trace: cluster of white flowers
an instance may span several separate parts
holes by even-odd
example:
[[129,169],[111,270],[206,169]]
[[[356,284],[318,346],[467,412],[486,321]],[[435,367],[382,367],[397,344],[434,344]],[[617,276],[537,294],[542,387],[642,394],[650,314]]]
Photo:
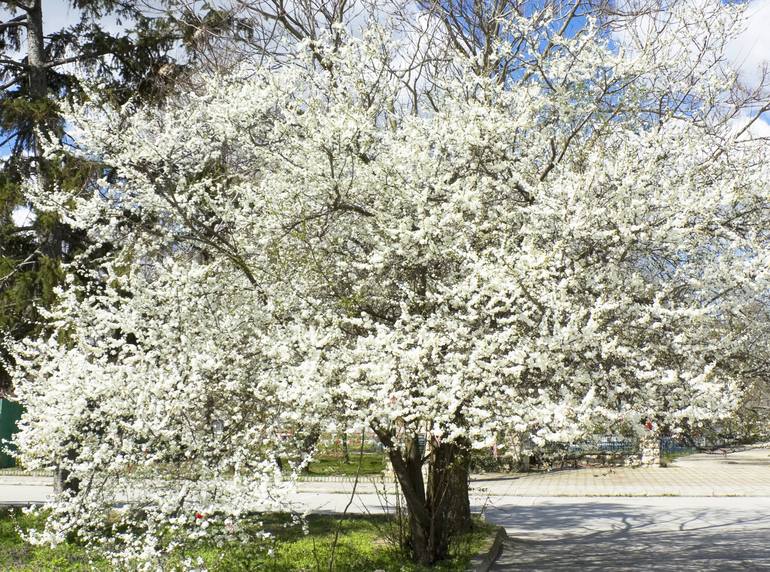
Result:
[[722,67],[702,67],[694,77],[683,59],[666,59],[655,47],[672,39],[663,31],[652,44],[621,51],[597,28],[556,33],[556,26],[515,17],[503,37],[521,39],[495,45],[501,59],[521,57],[521,72],[504,79],[459,56],[424,80],[416,97],[405,98],[394,45],[385,30],[373,26],[362,36],[327,45],[298,45],[292,64],[244,68],[236,76],[208,78],[204,88],[160,109],[112,109],[94,102],[71,113],[80,152],[103,161],[117,174],[86,198],[38,196],[106,248],[94,276],[76,266],[53,319],[54,335],[20,346],[15,388],[27,409],[18,441],[22,462],[31,469],[62,463],[81,481],[79,493],[60,497],[44,539],[52,542],[72,525],[89,539],[101,538],[115,498],[134,501],[116,517],[111,541],[122,554],[147,560],[171,549],[168,532],[201,534],[200,515],[236,516],[281,498],[285,483],[273,460],[291,446],[281,433],[298,424],[369,426],[394,437],[426,432],[436,439],[485,448],[509,432],[531,432],[537,442],[574,439],[596,427],[623,422],[637,427],[648,416],[673,425],[728,416],[747,381],[739,363],[756,331],[750,309],[767,297],[770,274],[768,239],[767,145],[739,136],[714,101],[734,80]]

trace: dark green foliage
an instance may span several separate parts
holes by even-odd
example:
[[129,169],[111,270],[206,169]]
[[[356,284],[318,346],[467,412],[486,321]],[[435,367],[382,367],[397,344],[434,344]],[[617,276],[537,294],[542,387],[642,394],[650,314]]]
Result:
[[[107,175],[101,166],[81,159],[68,158],[50,162],[42,159],[37,138],[41,134],[65,142],[69,141],[60,113],[60,104],[65,101],[80,101],[86,96],[78,78],[72,74],[72,63],[101,86],[102,93],[119,104],[131,99],[157,101],[169,93],[184,70],[170,55],[185,32],[178,27],[181,20],[161,14],[151,18],[142,11],[143,3],[123,0],[63,0],[72,10],[73,22],[35,41],[27,36],[28,30],[42,29],[47,15],[39,0],[0,0],[0,6],[11,15],[0,22],[0,85],[0,156],[6,157],[0,161],[0,396],[11,388],[9,377],[2,363],[9,357],[2,345],[2,339],[18,339],[41,332],[45,325],[39,310],[51,305],[55,298],[55,289],[62,279],[61,263],[70,260],[87,246],[85,236],[61,223],[55,216],[38,210],[24,198],[23,185],[33,175],[46,186],[55,186],[73,194],[90,193],[95,177]],[[117,33],[107,32],[99,19],[105,16],[116,19],[123,29]],[[30,208],[33,214],[19,228],[12,217],[20,208]]]

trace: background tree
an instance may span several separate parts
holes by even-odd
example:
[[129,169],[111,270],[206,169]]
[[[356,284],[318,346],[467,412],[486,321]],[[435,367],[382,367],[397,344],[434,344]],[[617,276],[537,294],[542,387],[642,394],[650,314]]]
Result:
[[[82,158],[66,158],[53,162],[44,159],[37,138],[42,135],[67,141],[66,126],[60,114],[60,103],[84,99],[83,78],[95,83],[103,96],[118,104],[132,98],[155,99],[169,90],[181,69],[169,55],[177,36],[164,20],[145,17],[138,2],[73,0],[66,3],[76,16],[75,21],[59,30],[46,31],[46,14],[41,0],[5,0],[1,5],[6,20],[0,24],[0,51],[2,59],[0,109],[0,146],[3,156],[0,177],[0,330],[16,340],[41,330],[42,324],[39,309],[49,307],[54,299],[54,290],[63,277],[61,262],[70,261],[87,246],[85,234],[72,229],[52,213],[41,213],[23,194],[23,183],[31,177],[38,177],[45,188],[65,189],[74,195],[90,191],[95,177],[103,175],[98,165]],[[10,381],[4,365],[0,365],[0,391],[8,391]],[[114,24],[105,28],[105,18]]]
[[[222,68],[215,48],[204,41],[226,31],[236,33],[237,20],[218,8],[204,4],[189,5],[167,0],[155,3],[115,0],[67,0],[56,6],[37,0],[3,0],[0,4],[0,60],[0,84],[2,91],[0,98],[0,196],[0,331],[16,340],[40,331],[43,326],[39,309],[50,307],[55,298],[54,291],[63,278],[61,263],[70,261],[87,247],[87,238],[51,213],[41,213],[23,193],[23,184],[32,176],[42,178],[45,186],[66,189],[74,195],[91,192],[95,179],[104,175],[103,166],[88,159],[67,157],[51,163],[43,157],[37,139],[40,134],[68,142],[67,128],[59,112],[62,104],[85,100],[84,81],[102,97],[118,105],[131,101],[157,102],[184,86],[187,69],[204,66]],[[65,5],[73,16],[72,21],[59,30],[47,31],[48,9],[60,11]],[[11,391],[5,360],[0,359],[0,393]],[[0,345],[1,357],[9,357]]]

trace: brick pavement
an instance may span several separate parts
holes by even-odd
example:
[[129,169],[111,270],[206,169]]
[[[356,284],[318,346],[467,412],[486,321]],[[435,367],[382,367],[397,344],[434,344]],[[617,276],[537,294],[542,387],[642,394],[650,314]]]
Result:
[[[475,497],[494,496],[536,497],[649,496],[743,496],[770,497],[770,448],[756,448],[728,454],[698,454],[680,458],[665,468],[614,467],[558,470],[544,473],[509,474],[484,474],[473,476],[472,493]],[[299,482],[299,491],[326,493],[349,493],[352,489],[352,482],[328,481]],[[385,486],[390,489],[393,484],[378,479],[373,481],[367,478],[358,484],[358,492],[367,494]]]
[[[545,473],[474,475],[471,494],[479,503],[486,497],[623,497],[664,497],[668,496],[697,497],[770,497],[770,448],[756,448],[728,454],[700,454],[679,458],[666,468],[638,468],[626,467],[559,470]],[[16,498],[45,496],[50,490],[51,477],[12,475],[0,476],[0,504]],[[298,482],[298,491],[307,493],[349,494],[354,486],[351,479],[326,479]],[[392,495],[395,484],[381,478],[366,477],[358,484],[357,491],[361,494],[374,494],[385,489]]]
[[475,488],[488,491],[489,495],[545,497],[557,496],[757,496],[770,497],[770,448],[755,448],[724,455],[720,453],[712,454],[703,453],[679,458],[667,467],[641,468],[625,467],[561,470],[552,472],[510,476],[502,475],[480,475],[474,481]]

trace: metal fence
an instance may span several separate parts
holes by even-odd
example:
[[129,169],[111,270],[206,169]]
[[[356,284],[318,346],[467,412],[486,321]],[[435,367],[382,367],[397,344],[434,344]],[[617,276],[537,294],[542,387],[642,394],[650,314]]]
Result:
[[569,445],[568,448],[569,453],[577,455],[604,454],[634,454],[638,449],[638,440],[615,436],[599,436]]
[[691,445],[678,441],[674,438],[669,436],[661,437],[661,451],[664,453],[688,453],[697,451],[697,449]]

